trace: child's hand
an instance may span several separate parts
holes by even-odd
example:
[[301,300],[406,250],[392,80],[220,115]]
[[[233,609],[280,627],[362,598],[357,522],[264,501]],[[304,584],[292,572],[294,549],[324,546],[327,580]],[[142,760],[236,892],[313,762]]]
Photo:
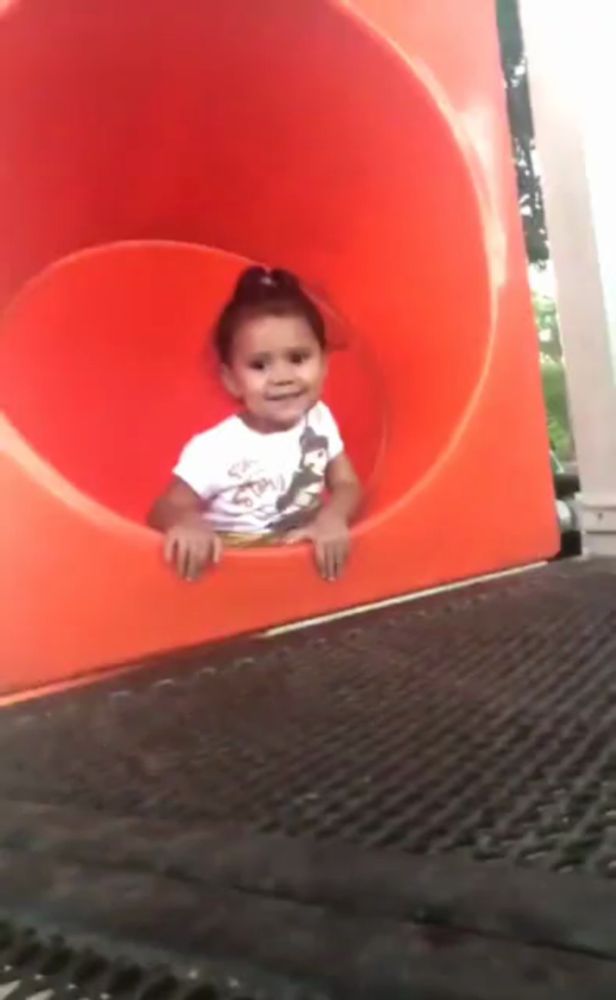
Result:
[[333,510],[324,508],[308,526],[289,533],[286,537],[286,543],[291,544],[307,540],[313,543],[316,563],[319,573],[325,580],[334,581],[340,577],[348,558],[350,547],[350,535],[348,525],[344,517]]
[[165,560],[172,565],[180,577],[188,581],[196,581],[208,566],[219,562],[222,554],[222,542],[200,515],[191,515],[166,530],[164,549]]

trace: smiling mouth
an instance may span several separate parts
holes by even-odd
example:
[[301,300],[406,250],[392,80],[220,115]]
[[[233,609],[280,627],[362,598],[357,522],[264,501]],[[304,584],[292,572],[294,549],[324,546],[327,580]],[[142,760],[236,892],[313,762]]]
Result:
[[294,393],[277,396],[271,396],[266,398],[268,402],[283,402],[296,400],[300,398],[305,395],[304,391],[299,391]]

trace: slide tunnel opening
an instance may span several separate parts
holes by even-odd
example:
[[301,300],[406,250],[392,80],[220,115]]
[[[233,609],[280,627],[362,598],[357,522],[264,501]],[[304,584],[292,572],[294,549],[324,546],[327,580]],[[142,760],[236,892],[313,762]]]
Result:
[[0,178],[0,202],[7,225],[7,265],[1,277],[0,400],[2,408],[33,449],[79,489],[125,517],[141,521],[188,437],[226,415],[231,407],[203,353],[204,339],[241,266],[252,261],[292,268],[324,303],[332,318],[333,357],[327,395],[368,491],[367,515],[384,512],[406,494],[438,460],[462,418],[483,367],[489,339],[489,279],[481,214],[469,167],[446,115],[408,63],[340,6],[306,0],[271,2],[264,17],[259,3],[210,0],[113,0],[89,6],[80,0],[23,0],[6,15],[0,58],[10,82],[0,98],[0,123],[7,168]]

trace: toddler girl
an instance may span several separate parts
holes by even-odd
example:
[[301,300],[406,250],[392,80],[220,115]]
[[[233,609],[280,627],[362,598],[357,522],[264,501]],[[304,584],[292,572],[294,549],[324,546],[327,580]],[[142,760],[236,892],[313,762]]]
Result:
[[224,545],[255,545],[311,541],[318,569],[324,579],[333,580],[339,577],[349,553],[349,523],[360,502],[360,486],[331,412],[320,399],[327,368],[327,356],[324,321],[319,309],[290,271],[252,267],[243,272],[215,327],[215,341],[223,384],[242,405],[239,413],[191,439],[182,451],[170,485],[154,505],[148,519],[151,526],[165,533],[165,558],[186,580],[196,580],[207,566],[220,560]]

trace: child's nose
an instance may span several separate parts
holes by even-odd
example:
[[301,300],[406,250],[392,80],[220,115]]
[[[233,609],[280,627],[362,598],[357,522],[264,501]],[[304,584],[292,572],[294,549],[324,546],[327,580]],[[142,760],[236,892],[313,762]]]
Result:
[[286,362],[281,361],[274,366],[271,373],[272,375],[272,380],[279,385],[289,383],[293,381],[294,372],[292,366]]

